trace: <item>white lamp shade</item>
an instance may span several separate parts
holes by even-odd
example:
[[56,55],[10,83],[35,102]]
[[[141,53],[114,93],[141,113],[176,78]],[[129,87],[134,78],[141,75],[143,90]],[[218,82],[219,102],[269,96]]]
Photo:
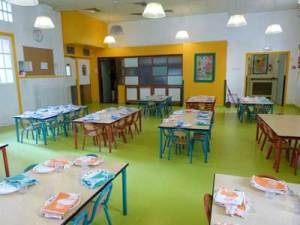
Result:
[[234,15],[230,16],[230,17],[227,23],[228,28],[229,27],[237,27],[246,26],[247,24],[247,22],[244,16],[245,15]]
[[166,16],[165,12],[161,4],[160,3],[152,2],[150,3],[148,3],[145,8],[143,13],[143,17],[155,19],[160,18],[162,18]]
[[104,42],[106,44],[115,44],[116,42],[115,38],[113,36],[109,35],[105,37]]
[[265,31],[265,34],[275,34],[282,33],[283,31],[280,25],[281,24],[272,24],[270,25],[269,25]]
[[188,32],[184,30],[181,30],[176,33],[176,37],[174,37],[178,40],[184,40],[189,38],[189,36]]
[[39,4],[39,1],[37,0],[5,0],[8,2],[15,5],[24,6],[35,6]]
[[34,26],[35,28],[44,29],[54,29],[55,27],[55,26],[51,18],[46,16],[38,16],[35,21]]

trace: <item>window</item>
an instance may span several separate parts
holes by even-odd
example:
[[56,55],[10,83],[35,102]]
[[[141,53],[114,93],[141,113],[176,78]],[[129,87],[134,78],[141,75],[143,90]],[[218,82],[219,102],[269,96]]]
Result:
[[66,64],[65,68],[66,72],[66,76],[71,76],[71,65],[70,64]]
[[13,61],[12,49],[11,45],[11,41],[8,37],[2,36],[0,36],[0,83],[12,83],[14,82]]
[[0,0],[0,21],[11,22],[12,24],[13,20],[12,9],[11,4],[5,1]]

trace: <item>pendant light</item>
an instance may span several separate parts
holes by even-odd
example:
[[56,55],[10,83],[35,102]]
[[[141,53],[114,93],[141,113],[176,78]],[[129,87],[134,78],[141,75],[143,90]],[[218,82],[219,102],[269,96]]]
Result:
[[39,4],[39,1],[37,0],[6,0],[8,3],[21,6],[35,6]]
[[185,40],[189,38],[189,35],[187,31],[185,30],[179,30],[176,34],[175,38],[178,40]]
[[265,34],[269,35],[282,33],[283,32],[282,28],[280,24],[272,24],[268,26],[265,31]]
[[246,26],[247,24],[247,22],[244,16],[245,15],[237,15],[239,14],[235,15],[230,16],[230,17],[227,23],[227,27],[239,27]]
[[111,35],[110,34],[108,35],[104,38],[104,43],[107,44],[115,44],[116,42],[115,38]]
[[164,10],[161,4],[156,2],[151,2],[147,4],[142,15],[147,18],[156,19],[166,17],[165,11]]
[[[245,16],[241,14],[235,14],[231,15],[227,23],[227,27],[239,27],[246,26],[247,24],[247,22]],[[237,0],[235,2],[235,9],[238,10],[238,4]]]
[[54,29],[55,27],[55,26],[51,18],[47,16],[38,16],[35,21],[34,26],[35,28],[42,29]]
[[[283,32],[281,25],[279,24],[273,23],[275,24],[271,24],[268,26],[267,27],[265,31],[265,34],[268,35],[278,34]],[[274,9],[275,11],[277,7],[276,0],[274,2]],[[272,18],[274,17],[272,13]]]

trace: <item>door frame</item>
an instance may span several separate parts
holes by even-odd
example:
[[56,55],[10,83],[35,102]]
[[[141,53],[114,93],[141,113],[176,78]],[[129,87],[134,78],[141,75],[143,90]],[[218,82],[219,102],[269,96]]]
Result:
[[246,55],[245,61],[244,80],[244,96],[246,96],[247,92],[247,67],[248,57],[255,54],[255,55],[266,54],[286,54],[287,56],[286,66],[285,71],[284,81],[283,90],[282,106],[284,106],[287,99],[287,90],[288,84],[289,70],[291,58],[291,54],[290,51],[269,51],[265,52],[247,52]]

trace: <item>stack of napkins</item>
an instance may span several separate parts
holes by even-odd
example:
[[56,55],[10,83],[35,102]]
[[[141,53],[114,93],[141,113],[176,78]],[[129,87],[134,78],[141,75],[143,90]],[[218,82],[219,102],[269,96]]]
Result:
[[277,194],[284,194],[288,193],[288,187],[286,183],[282,181],[276,180],[270,178],[255,176],[254,175],[251,179],[251,185],[256,188],[263,191],[267,192],[271,192]]
[[235,215],[237,216],[244,217],[246,216],[249,209],[249,205],[246,198],[245,193],[240,191],[226,189],[228,188],[221,187],[215,192],[214,197],[214,201],[219,205],[226,208],[226,214],[231,216]]
[[56,168],[60,166],[66,167],[70,166],[71,163],[67,160],[63,159],[52,159],[45,161],[43,164],[44,166]]
[[201,126],[205,126],[209,125],[209,120],[205,119],[197,119],[196,121],[196,125]]
[[83,155],[85,156],[81,156],[74,161],[74,164],[77,166],[85,166],[83,165],[90,166],[94,166],[98,165],[102,162],[103,162],[105,161],[101,158],[96,156],[87,155]]
[[19,188],[31,186],[36,184],[39,182],[34,178],[32,178],[28,176],[25,174],[20,174],[18,175],[17,175],[5,178],[5,182],[12,186]]
[[108,171],[102,170],[92,170],[94,171],[90,171],[81,177],[81,182],[85,187],[92,189],[99,187],[105,184],[115,176],[114,173]]
[[80,195],[76,193],[60,192],[49,199],[48,199],[44,205],[41,210],[41,212],[46,218],[50,218],[63,219],[66,214],[80,203]]

